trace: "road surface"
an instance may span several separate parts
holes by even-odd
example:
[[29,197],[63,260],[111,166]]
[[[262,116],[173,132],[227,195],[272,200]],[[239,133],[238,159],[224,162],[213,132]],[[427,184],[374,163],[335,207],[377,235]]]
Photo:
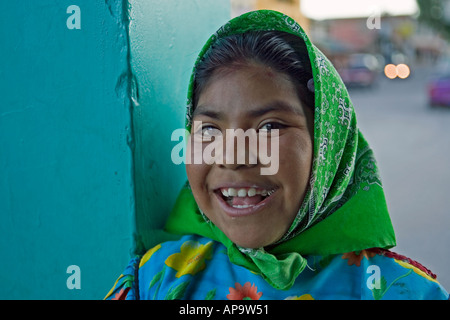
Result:
[[421,67],[416,70],[412,68],[412,76],[406,80],[397,79],[391,80],[382,76],[374,89],[351,89],[350,93],[357,115],[360,128],[373,149],[378,162],[387,200],[397,239],[397,247],[392,250],[418,261],[438,275],[438,281],[450,292],[450,108],[430,108],[427,103],[426,82],[430,74],[430,68]]

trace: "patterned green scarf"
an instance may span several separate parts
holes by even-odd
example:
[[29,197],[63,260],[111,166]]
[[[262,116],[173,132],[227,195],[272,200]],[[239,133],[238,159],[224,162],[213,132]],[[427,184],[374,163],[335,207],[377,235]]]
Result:
[[[312,44],[303,30],[293,19],[281,13],[267,10],[247,13],[230,21],[219,29],[207,42],[200,53],[195,65],[199,63],[210,46],[219,38],[251,31],[266,31],[273,30],[286,32],[300,37],[306,44],[313,71],[315,98],[314,129],[314,155],[309,189],[298,213],[289,230],[281,240],[269,248],[251,249],[240,248],[233,243],[209,220],[200,211],[194,199],[188,184],[182,190],[166,225],[166,231],[178,234],[196,234],[211,238],[222,243],[226,246],[231,261],[261,275],[276,289],[289,289],[297,277],[306,268],[306,259],[302,256],[310,254],[327,255],[361,250],[374,247],[390,248],[395,246],[395,236],[389,216],[382,186],[373,153],[357,126],[355,113],[346,88],[336,70],[325,56]],[[192,111],[192,98],[195,66],[188,93],[188,102],[186,118],[186,128],[190,131]]]

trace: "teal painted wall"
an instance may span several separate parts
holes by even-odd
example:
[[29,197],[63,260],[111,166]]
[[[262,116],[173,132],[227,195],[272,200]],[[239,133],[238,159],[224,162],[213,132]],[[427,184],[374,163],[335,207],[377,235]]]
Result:
[[[229,18],[229,0],[129,0],[61,0],[24,0],[19,2],[3,1],[0,7],[0,233],[0,299],[99,299],[104,297],[128,262],[135,247],[134,238],[135,234],[146,247],[166,238],[160,231],[185,176],[183,166],[174,166],[170,160],[171,148],[176,144],[169,139],[173,130],[182,127],[187,84],[192,66],[200,47],[210,34]],[[80,7],[81,29],[68,29],[67,22],[74,12],[66,13],[70,4]],[[77,265],[80,269],[80,289],[69,289],[67,267]],[[125,12],[130,3],[131,25]],[[139,88],[139,97],[135,95],[134,85]],[[136,73],[134,83],[131,72]]]
[[181,187],[186,179],[184,164],[174,165],[171,159],[171,150],[178,143],[171,141],[171,134],[175,129],[184,128],[185,109],[188,83],[194,62],[202,46],[215,31],[230,18],[230,0],[130,0],[132,10],[130,29],[132,68],[138,84],[139,92],[138,104],[134,109],[133,117],[134,121],[136,148],[135,167],[137,230],[139,239],[144,247],[148,248],[167,238],[160,231]]
[[[26,0],[22,1],[2,1],[0,16],[0,205],[1,222],[0,227],[0,299],[101,299],[109,290],[123,267],[129,260],[134,228],[134,190],[132,176],[132,151],[127,142],[132,141],[129,89],[126,81],[129,69],[127,25],[123,15],[122,1],[62,0]],[[81,29],[68,29],[66,20],[72,16],[66,10],[72,3],[80,7]],[[80,267],[80,289],[68,289],[66,282],[69,276],[67,269],[72,264]]]

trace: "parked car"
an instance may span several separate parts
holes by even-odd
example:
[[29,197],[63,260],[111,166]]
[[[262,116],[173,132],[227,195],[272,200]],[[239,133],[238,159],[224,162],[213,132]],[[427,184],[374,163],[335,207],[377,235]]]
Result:
[[428,81],[427,88],[428,100],[430,106],[450,106],[450,57],[445,57],[440,59],[436,66],[435,71]]
[[348,56],[347,64],[338,70],[344,83],[350,87],[368,87],[372,86],[375,82],[378,76],[379,70],[379,63],[376,57],[370,54],[352,54]]

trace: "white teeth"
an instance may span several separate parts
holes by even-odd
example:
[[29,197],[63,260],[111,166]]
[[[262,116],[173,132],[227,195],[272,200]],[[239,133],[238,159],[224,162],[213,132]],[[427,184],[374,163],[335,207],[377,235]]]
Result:
[[237,196],[240,197],[245,197],[247,196],[247,192],[246,189],[239,189],[238,192]]
[[242,188],[238,189],[232,188],[223,188],[225,189],[220,189],[223,196],[228,197],[252,197],[258,194],[262,195],[263,196],[269,196],[275,192],[275,189],[271,190],[261,189],[257,190],[256,188],[248,188],[250,189]]
[[255,205],[232,205],[233,208],[247,208],[252,207]]

